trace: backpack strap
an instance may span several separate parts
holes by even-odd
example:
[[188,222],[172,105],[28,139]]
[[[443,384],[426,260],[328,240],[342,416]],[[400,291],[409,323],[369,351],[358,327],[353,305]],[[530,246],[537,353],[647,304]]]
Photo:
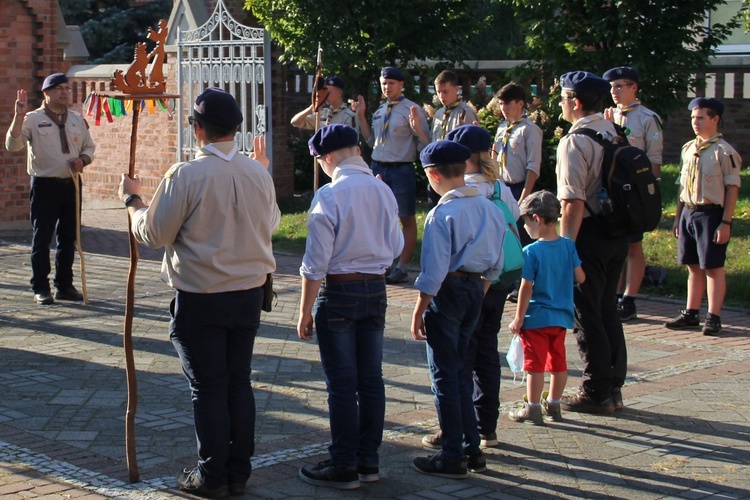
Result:
[[[599,134],[599,133],[592,129],[583,127],[585,128],[579,128],[573,131],[569,132],[569,134],[577,134],[586,136],[595,141],[598,145],[604,146],[610,143]],[[584,201],[584,205],[589,214],[590,215],[596,217],[596,215],[585,199]]]

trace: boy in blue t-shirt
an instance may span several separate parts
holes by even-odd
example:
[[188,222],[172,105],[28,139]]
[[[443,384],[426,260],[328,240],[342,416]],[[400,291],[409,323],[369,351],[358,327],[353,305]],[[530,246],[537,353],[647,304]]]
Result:
[[[564,341],[566,329],[574,326],[573,290],[575,283],[581,283],[586,279],[573,241],[558,235],[556,225],[561,213],[561,204],[551,192],[545,190],[533,193],[524,199],[520,205],[521,216],[528,234],[537,241],[526,246],[523,250],[525,259],[515,318],[509,326],[511,333],[521,335],[524,357],[524,369],[527,373],[527,391],[522,408],[509,412],[510,420],[540,425],[546,420],[561,421],[560,400],[567,381],[567,367]],[[545,372],[550,372],[550,389],[546,398],[542,396]]]

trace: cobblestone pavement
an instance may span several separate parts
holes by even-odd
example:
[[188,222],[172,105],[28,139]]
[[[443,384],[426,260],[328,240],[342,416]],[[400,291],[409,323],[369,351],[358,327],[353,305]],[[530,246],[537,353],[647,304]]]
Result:
[[[258,407],[257,446],[247,497],[272,498],[366,497],[403,499],[593,497],[636,498],[750,498],[750,398],[746,397],[750,381],[750,321],[746,311],[724,311],[725,333],[719,338],[704,337],[697,331],[675,332],[664,329],[661,322],[677,313],[680,303],[647,298],[638,301],[639,320],[625,325],[629,351],[629,377],[624,392],[627,408],[611,417],[564,413],[564,422],[537,427],[513,423],[502,414],[498,427],[500,447],[487,450],[489,471],[460,481],[421,475],[409,467],[413,457],[430,453],[420,447],[422,434],[436,430],[437,420],[429,385],[423,344],[412,341],[408,329],[416,292],[410,285],[390,286],[383,370],[388,400],[385,438],[381,453],[381,481],[347,492],[309,486],[296,478],[299,467],[325,459],[328,435],[326,394],[316,343],[298,341],[295,330],[299,296],[298,257],[279,255],[276,276],[278,301],[272,313],[264,313],[253,360],[253,378]],[[136,283],[136,312],[133,328],[138,384],[136,438],[141,482],[129,484],[125,459],[124,428],[126,396],[122,335],[127,258],[126,214],[121,210],[84,210],[82,235],[90,304],[60,302],[44,307],[34,305],[28,284],[29,231],[0,232],[0,497],[5,498],[162,498],[185,497],[175,488],[174,474],[196,460],[189,391],[167,335],[168,305],[173,293],[159,279],[161,252],[142,248]],[[502,410],[507,413],[523,395],[523,388],[515,385],[505,369],[502,378]],[[567,342],[572,388],[580,375],[580,362],[571,334]],[[500,332],[502,348],[510,342],[506,327]]]

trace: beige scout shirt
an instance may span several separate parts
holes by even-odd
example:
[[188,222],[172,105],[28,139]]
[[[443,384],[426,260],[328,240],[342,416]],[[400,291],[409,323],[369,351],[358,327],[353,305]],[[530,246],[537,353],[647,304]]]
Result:
[[[596,131],[606,131],[613,137],[617,134],[612,122],[604,119],[601,113],[596,113],[579,119],[573,125],[567,135],[563,137],[558,145],[556,170],[557,184],[557,195],[560,200],[584,200],[596,214],[600,212],[600,206],[597,196],[597,192],[601,187],[600,175],[604,153],[604,149],[592,139],[580,134],[571,134],[575,130],[581,128],[590,128]],[[584,210],[584,218],[590,216],[588,210]]]
[[[360,132],[357,115],[347,106],[334,114],[334,110],[329,106],[325,106],[319,110],[320,116],[320,127],[327,125],[340,123],[351,127]],[[315,113],[305,116],[304,126],[300,127],[304,130],[315,130]]]
[[33,111],[27,113],[23,120],[21,136],[13,138],[8,129],[5,144],[8,151],[19,151],[28,145],[27,162],[27,171],[29,175],[36,177],[47,177],[70,178],[68,161],[77,158],[82,154],[86,155],[93,161],[94,157],[95,145],[91,137],[85,119],[78,113],[69,109],[65,126],[70,152],[66,154],[62,153],[62,146],[58,126],[50,120],[41,107]]
[[233,141],[211,144],[201,149],[194,160],[173,165],[166,173],[155,194],[150,206],[136,212],[132,221],[132,230],[137,239],[151,248],[166,247],[162,270],[162,279],[175,289],[197,293],[214,293],[245,290],[261,286],[266,280],[266,274],[275,271],[275,260],[272,252],[271,237],[279,225],[280,213],[271,176],[260,163],[238,152]]
[[476,114],[472,108],[466,103],[461,101],[457,108],[451,111],[447,119],[448,123],[444,128],[444,124],[445,107],[438,109],[433,118],[432,129],[432,133],[431,137],[433,142],[446,138],[442,134],[444,130],[446,133],[464,124],[471,124],[478,119]]
[[697,148],[694,140],[687,143],[683,146],[681,154],[681,172],[677,182],[679,186],[679,198],[683,203],[697,205],[717,204],[723,206],[725,195],[725,186],[730,185],[740,186],[740,178],[741,158],[734,148],[724,140],[720,140],[701,153],[698,165],[699,172],[695,179],[693,189],[687,189],[691,161]]
[[657,165],[662,165],[663,136],[660,117],[653,111],[641,105],[640,105],[624,115],[619,107],[614,109],[614,122],[625,128],[627,138],[630,144],[646,152],[648,157],[652,164]]
[[[534,122],[527,118],[511,130],[507,148],[506,167],[500,169],[501,179],[507,184],[514,184],[525,182],[528,169],[539,175],[541,166],[543,132]],[[495,151],[499,152],[509,123],[505,121],[498,126],[495,141]]]
[[420,125],[426,136],[430,138],[430,131],[424,111],[412,101],[405,99],[392,108],[387,142],[383,140],[383,123],[387,108],[387,103],[382,104],[375,112],[372,119],[372,133],[367,142],[373,148],[372,159],[379,162],[414,162],[417,158],[417,153],[423,149],[427,144],[420,141],[419,137],[411,128],[409,122],[410,108],[416,105],[420,118]]

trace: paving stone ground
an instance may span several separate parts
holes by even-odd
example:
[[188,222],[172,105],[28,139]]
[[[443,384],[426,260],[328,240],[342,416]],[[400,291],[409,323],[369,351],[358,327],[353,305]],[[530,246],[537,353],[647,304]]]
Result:
[[[627,408],[611,417],[564,413],[565,422],[538,427],[513,423],[502,414],[498,427],[500,447],[487,450],[489,471],[460,481],[420,475],[409,466],[414,457],[430,453],[421,448],[421,436],[437,428],[423,345],[412,340],[408,330],[416,292],[411,285],[390,286],[383,368],[388,399],[385,440],[381,452],[381,481],[347,492],[309,486],[296,478],[299,467],[325,459],[328,438],[327,399],[316,343],[298,341],[295,330],[299,298],[298,257],[278,254],[277,285],[278,301],[272,313],[264,313],[253,360],[253,378],[258,410],[256,456],[246,498],[331,498],[348,497],[417,499],[486,498],[750,498],[750,397],[750,316],[743,310],[728,310],[723,313],[724,333],[720,338],[703,337],[699,331],[670,332],[662,326],[683,304],[644,296],[638,303],[639,320],[625,325],[629,354],[629,376],[624,392]],[[136,311],[133,328],[138,387],[135,433],[141,482],[129,483],[124,440],[126,389],[122,336],[128,248],[124,210],[84,210],[82,231],[89,304],[59,302],[46,308],[34,305],[28,283],[30,231],[0,232],[0,496],[4,499],[41,498],[184,498],[173,482],[177,471],[196,462],[189,391],[166,333],[171,290],[159,279],[161,251],[142,248],[136,283]],[[502,373],[502,409],[505,414],[522,398],[523,387],[514,385],[507,369]],[[567,339],[571,391],[578,382],[581,367],[573,337]],[[506,326],[500,333],[502,350],[510,342]],[[506,324],[513,305],[506,307]]]

